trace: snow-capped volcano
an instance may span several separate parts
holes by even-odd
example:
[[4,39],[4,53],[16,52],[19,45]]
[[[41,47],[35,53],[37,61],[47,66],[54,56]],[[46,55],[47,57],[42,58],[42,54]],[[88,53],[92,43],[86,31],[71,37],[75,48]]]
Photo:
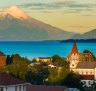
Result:
[[60,29],[44,23],[33,18],[29,16],[25,13],[18,7],[17,6],[13,6],[11,7],[6,9],[2,12],[0,14],[0,41],[32,41],[36,40],[34,41],[41,40],[56,40],[67,39],[73,36],[73,33],[68,32],[64,32],[66,31]]
[[0,16],[4,17],[9,16],[13,16],[14,18],[21,19],[26,19],[31,18],[23,12],[18,6],[12,6],[12,7],[5,9],[1,14],[0,12]]

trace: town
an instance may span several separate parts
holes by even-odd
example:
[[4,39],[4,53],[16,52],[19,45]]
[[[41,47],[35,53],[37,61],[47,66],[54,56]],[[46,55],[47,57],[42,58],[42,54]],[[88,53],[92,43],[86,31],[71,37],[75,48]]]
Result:
[[30,61],[29,59],[22,57],[18,54],[7,55],[7,56],[2,52],[0,52],[0,83],[1,85],[0,90],[3,91],[43,91],[41,90],[47,91],[51,90],[52,91],[89,91],[95,91],[96,89],[96,58],[92,52],[86,49],[81,53],[79,53],[76,43],[76,41],[75,40],[71,51],[67,57],[60,57],[59,55],[55,55],[51,57],[41,57],[35,58]]

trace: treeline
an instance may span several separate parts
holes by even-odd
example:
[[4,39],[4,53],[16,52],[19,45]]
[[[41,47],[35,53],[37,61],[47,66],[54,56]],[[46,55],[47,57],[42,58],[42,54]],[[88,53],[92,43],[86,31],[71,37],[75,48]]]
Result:
[[79,42],[84,43],[82,42],[87,43],[95,43],[96,41],[96,39],[69,39],[67,40],[62,40],[60,41],[61,43],[66,42],[72,42],[73,44],[74,40],[77,42]]

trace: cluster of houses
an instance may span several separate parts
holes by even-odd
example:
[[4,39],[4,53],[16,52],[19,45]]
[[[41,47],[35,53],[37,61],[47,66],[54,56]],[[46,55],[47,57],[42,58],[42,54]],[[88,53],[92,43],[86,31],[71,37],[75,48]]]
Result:
[[[75,41],[73,45],[72,51],[71,51],[66,59],[67,63],[68,62],[70,66],[70,71],[72,71],[80,75],[81,82],[83,82],[83,86],[86,87],[92,87],[93,84],[96,83],[96,61],[93,61],[94,60],[92,54],[90,53],[79,53],[77,47],[76,42]],[[29,83],[26,82],[11,76],[9,74],[5,73],[1,73],[0,76],[0,91],[44,91],[42,90],[47,91],[68,91],[67,87],[63,86],[34,86]],[[44,62],[48,63],[48,66],[52,68],[56,67],[56,65],[53,65],[51,62],[52,59],[49,57],[43,58],[45,57],[39,57],[34,59],[37,61],[36,64],[39,64],[39,62]],[[5,53],[0,52],[0,67],[2,67],[6,65],[6,55],[3,54]],[[32,63],[29,65],[33,66],[34,64]],[[86,61],[81,61],[85,59],[86,59]],[[90,60],[92,60],[92,61],[91,63]]]
[[[33,85],[29,83],[24,81],[12,76],[7,73],[0,73],[0,91],[68,91],[68,88],[65,86],[42,86],[44,85],[41,86],[37,85]],[[2,67],[6,66],[6,60],[7,58],[5,54],[1,52],[0,53],[0,67]],[[44,59],[46,58],[42,58],[42,60],[42,61],[47,62],[49,61],[49,58],[45,59],[47,60],[43,60]],[[38,57],[37,60],[38,62]],[[30,65],[32,65],[31,63]]]
[[[92,61],[94,60],[92,53],[79,53],[77,47],[76,42],[74,42],[73,46],[71,51],[66,59],[67,63],[68,62],[70,66],[70,71],[72,71],[80,75],[81,82],[83,82],[83,86],[86,87],[92,87],[92,86],[96,81],[96,61]],[[39,57],[34,59],[38,62],[42,62],[40,61],[45,62],[47,62],[49,67],[54,68],[58,66],[51,64],[51,60],[53,60],[49,57],[45,57],[41,58],[43,57]]]

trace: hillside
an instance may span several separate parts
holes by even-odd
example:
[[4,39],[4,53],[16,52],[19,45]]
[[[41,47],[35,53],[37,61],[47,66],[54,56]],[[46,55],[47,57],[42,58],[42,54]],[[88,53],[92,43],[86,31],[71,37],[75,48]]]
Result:
[[77,34],[72,37],[72,39],[96,39],[96,29],[92,30],[83,34]]
[[13,6],[9,8],[0,13],[0,41],[33,41],[48,40],[57,40],[68,39],[74,35],[74,34],[69,32],[65,32],[65,31],[60,29],[44,23],[35,19],[33,19],[33,18],[29,16],[25,13],[19,8],[17,6]]

